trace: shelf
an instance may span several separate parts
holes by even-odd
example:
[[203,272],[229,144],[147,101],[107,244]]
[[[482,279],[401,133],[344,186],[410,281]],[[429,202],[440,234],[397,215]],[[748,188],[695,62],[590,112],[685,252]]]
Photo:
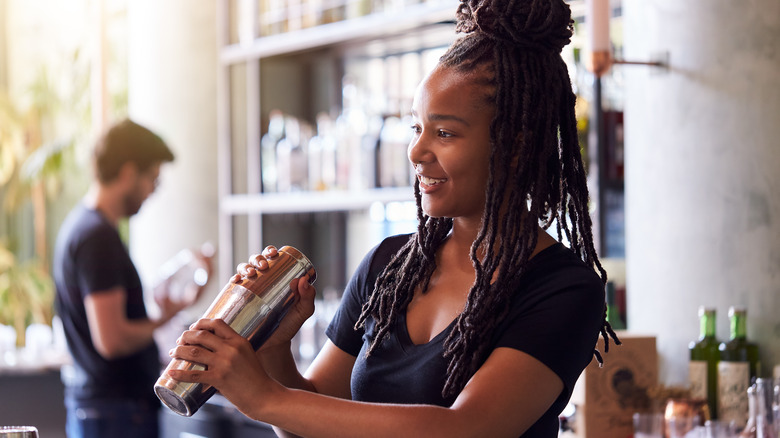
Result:
[[273,193],[255,195],[241,194],[235,194],[223,198],[220,203],[221,212],[229,215],[246,214],[273,214],[346,211],[367,209],[376,202],[385,203],[393,202],[414,201],[413,187],[400,187],[398,188],[389,188],[369,189],[357,191],[333,191],[311,192]]
[[[220,49],[219,60],[225,66],[268,57],[305,51],[339,44],[350,43],[401,34],[408,31],[417,30],[444,22],[454,22],[458,2],[453,0],[427,1],[429,2],[407,6],[400,10],[386,13],[376,13],[357,18],[322,25],[297,31],[257,38],[246,44],[231,44]],[[454,26],[450,26],[450,31],[454,35]]]

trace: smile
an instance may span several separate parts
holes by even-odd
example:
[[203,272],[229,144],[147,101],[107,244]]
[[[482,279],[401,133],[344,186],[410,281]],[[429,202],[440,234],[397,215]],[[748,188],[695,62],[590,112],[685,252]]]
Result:
[[418,178],[421,183],[426,185],[428,186],[432,186],[446,182],[447,180],[446,178],[442,179],[432,178],[422,175],[418,174]]

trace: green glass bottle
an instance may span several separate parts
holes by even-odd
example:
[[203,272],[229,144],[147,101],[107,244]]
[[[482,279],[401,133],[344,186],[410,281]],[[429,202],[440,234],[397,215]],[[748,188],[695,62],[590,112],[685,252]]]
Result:
[[732,306],[729,310],[730,326],[730,340],[719,345],[720,359],[718,366],[718,416],[721,421],[735,421],[739,427],[744,427],[747,422],[748,414],[748,405],[747,390],[751,384],[751,380],[759,375],[760,371],[759,351],[757,345],[747,340],[746,328],[747,324],[747,310],[743,307]]
[[711,418],[717,418],[717,383],[718,363],[720,358],[719,343],[716,337],[716,308],[701,306],[698,312],[700,323],[700,332],[698,340],[692,341],[689,345],[690,358],[689,365],[689,376],[692,397],[707,400]]
[[616,303],[616,288],[614,282],[608,281],[606,285],[607,316],[607,320],[614,330],[622,330],[626,329],[626,325],[620,316],[619,308]]

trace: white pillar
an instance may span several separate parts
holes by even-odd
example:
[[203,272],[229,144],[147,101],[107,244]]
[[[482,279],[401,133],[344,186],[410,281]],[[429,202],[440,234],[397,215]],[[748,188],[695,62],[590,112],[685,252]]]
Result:
[[[162,167],[160,186],[130,223],[130,246],[133,258],[145,284],[152,280],[160,264],[185,247],[195,248],[205,241],[217,243],[218,219],[216,148],[216,74],[217,68],[215,3],[207,1],[167,0],[162,2],[150,0],[128,1],[128,64],[129,114],[132,119],[160,134],[175,154],[175,161]],[[219,278],[212,278],[211,288],[214,293],[222,286]],[[200,303],[210,304],[210,297],[204,297]]]
[[658,52],[669,52],[669,71],[639,66],[617,66],[626,72],[625,118],[627,283],[629,328],[634,331],[656,333],[661,361],[661,384],[687,383],[688,342],[698,337],[697,309],[700,304],[716,306],[718,338],[728,338],[728,307],[734,303],[748,306],[748,337],[760,345],[763,373],[770,376],[772,367],[780,362],[780,4],[775,0],[753,0],[746,3],[723,0],[623,0],[625,59],[632,61],[652,60]]

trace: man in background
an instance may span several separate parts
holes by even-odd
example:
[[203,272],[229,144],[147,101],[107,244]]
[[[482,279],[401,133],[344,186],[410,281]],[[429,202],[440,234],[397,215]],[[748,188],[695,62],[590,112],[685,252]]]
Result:
[[124,120],[110,128],[96,143],[92,158],[94,177],[88,193],[63,222],[58,235],[54,257],[53,272],[57,292],[56,309],[62,320],[69,349],[74,360],[72,373],[63,373],[67,414],[66,430],[69,438],[113,437],[157,437],[159,402],[152,389],[161,369],[158,352],[153,335],[155,331],[183,309],[196,302],[204,287],[184,301],[171,301],[166,293],[155,293],[160,315],[155,320],[147,316],[141,280],[118,229],[120,221],[137,213],[146,199],[153,193],[157,185],[161,166],[174,160],[174,156],[163,140],[148,129],[129,120]]

